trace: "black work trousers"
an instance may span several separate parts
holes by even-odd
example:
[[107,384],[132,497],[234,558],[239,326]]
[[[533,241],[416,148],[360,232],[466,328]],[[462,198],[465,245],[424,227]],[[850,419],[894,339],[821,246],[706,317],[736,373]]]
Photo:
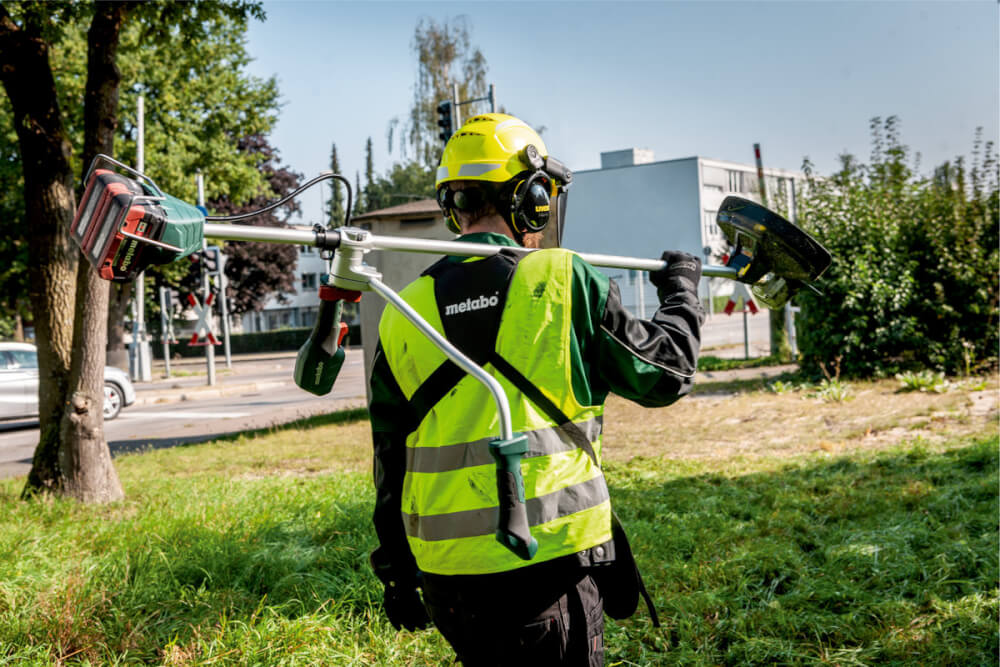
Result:
[[601,667],[604,663],[603,628],[603,603],[596,585],[585,567],[567,567],[564,562],[534,566],[495,575],[467,576],[424,575],[422,586],[425,605],[434,624],[454,649],[464,667],[544,666]]

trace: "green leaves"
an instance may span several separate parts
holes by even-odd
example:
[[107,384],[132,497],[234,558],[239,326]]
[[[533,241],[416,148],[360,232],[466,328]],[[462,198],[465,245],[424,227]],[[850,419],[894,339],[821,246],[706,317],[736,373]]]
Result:
[[932,178],[918,177],[908,164],[909,149],[900,143],[898,118],[872,120],[873,142],[872,163],[863,166],[851,155],[841,156],[843,168],[828,180],[809,176],[808,189],[802,200],[799,221],[833,253],[833,263],[821,281],[823,296],[801,293],[800,344],[806,368],[811,370],[840,356],[846,375],[880,375],[923,366],[950,372],[972,369],[969,357],[982,361],[996,355],[997,337],[998,194],[997,179],[982,176],[997,162],[994,146],[974,144],[976,186],[968,186],[962,159],[940,167]]

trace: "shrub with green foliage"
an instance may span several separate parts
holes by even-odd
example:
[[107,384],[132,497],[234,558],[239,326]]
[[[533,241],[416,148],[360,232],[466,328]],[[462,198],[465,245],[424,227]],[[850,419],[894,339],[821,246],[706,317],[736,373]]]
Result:
[[800,204],[799,223],[822,242],[833,254],[833,263],[821,280],[822,297],[805,290],[797,299],[803,307],[799,319],[799,343],[806,371],[840,362],[845,376],[877,376],[909,369],[929,368],[950,373],[972,371],[995,361],[998,342],[998,210],[997,148],[976,134],[970,168],[961,157],[936,169],[932,178],[921,177],[909,163],[909,149],[900,142],[898,118],[872,120],[873,150],[869,166],[846,154],[841,156],[842,170],[826,180],[815,176],[807,160],[808,188]]

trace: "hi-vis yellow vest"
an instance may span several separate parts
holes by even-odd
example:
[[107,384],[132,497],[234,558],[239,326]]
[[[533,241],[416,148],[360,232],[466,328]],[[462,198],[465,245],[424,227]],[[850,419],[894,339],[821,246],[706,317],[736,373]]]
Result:
[[[500,320],[492,350],[488,340],[479,359],[463,349],[500,382],[510,402],[514,432],[528,434],[529,451],[521,463],[529,523],[540,548],[532,561],[523,561],[495,540],[498,509],[495,463],[488,450],[489,441],[500,436],[496,405],[487,389],[473,377],[454,371],[452,381],[442,386],[440,379],[453,364],[395,309],[387,305],[378,328],[386,360],[402,392],[423,417],[406,439],[407,461],[401,501],[403,520],[412,552],[421,571],[445,575],[497,573],[579,552],[611,540],[611,509],[606,483],[599,466],[551,417],[553,405],[585,434],[599,460],[601,444],[603,405],[579,405],[572,390],[570,357],[572,253],[563,249],[532,252],[520,260],[508,284],[477,295],[476,271],[494,260],[474,259],[461,263],[457,280],[436,282],[434,275],[424,275],[401,292],[403,298],[443,335],[450,326],[453,333],[465,333],[450,320],[464,314],[483,315],[495,308]],[[525,386],[525,378],[545,397],[532,400],[514,385]],[[549,410],[539,407],[548,400]]]

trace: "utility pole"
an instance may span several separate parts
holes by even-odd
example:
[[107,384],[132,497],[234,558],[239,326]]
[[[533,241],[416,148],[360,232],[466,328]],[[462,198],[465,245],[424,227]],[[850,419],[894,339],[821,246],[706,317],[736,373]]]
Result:
[[[130,374],[133,381],[150,382],[152,378],[151,371],[151,350],[147,335],[145,322],[144,281],[144,273],[139,273],[135,280],[134,287],[132,341],[130,348]],[[144,96],[139,96],[137,102],[137,153],[136,168],[140,173],[144,173]]]

